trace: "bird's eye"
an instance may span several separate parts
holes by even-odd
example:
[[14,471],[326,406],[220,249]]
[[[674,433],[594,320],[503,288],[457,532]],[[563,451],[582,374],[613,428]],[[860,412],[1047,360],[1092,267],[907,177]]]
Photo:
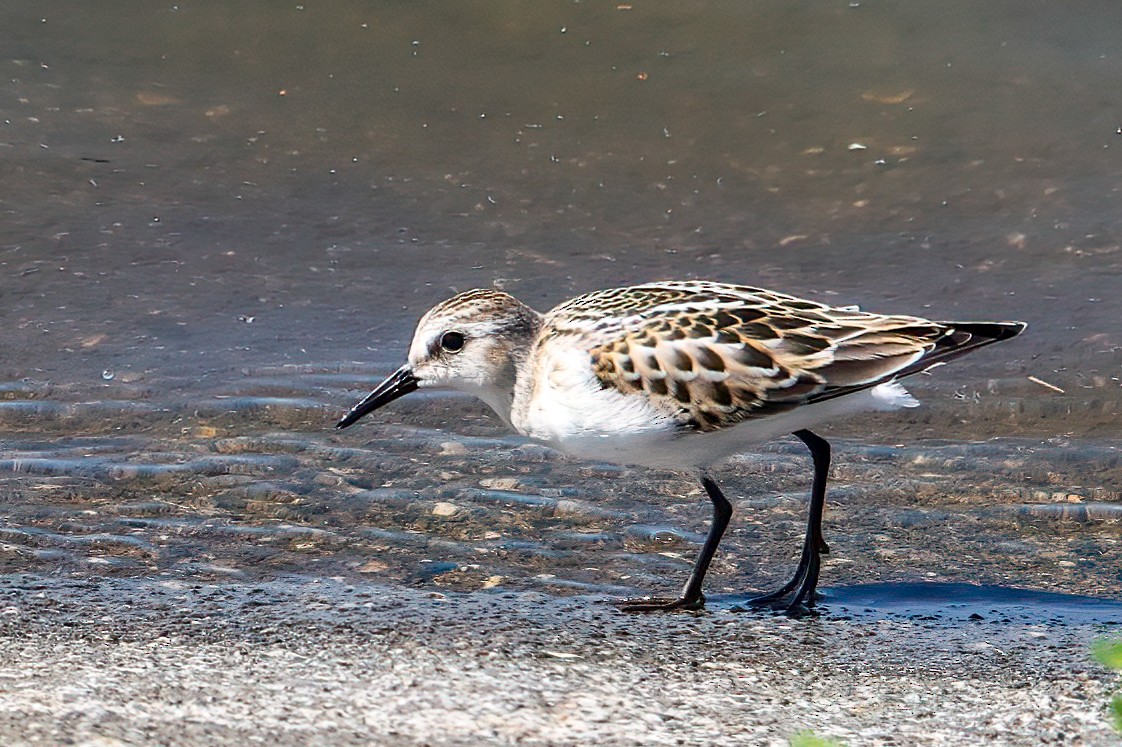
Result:
[[465,339],[462,333],[454,331],[450,331],[443,334],[440,340],[440,346],[444,351],[453,353],[458,352],[464,347]]

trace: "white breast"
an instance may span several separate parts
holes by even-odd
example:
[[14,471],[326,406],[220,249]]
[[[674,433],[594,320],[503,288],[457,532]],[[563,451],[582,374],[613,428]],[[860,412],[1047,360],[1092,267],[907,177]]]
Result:
[[512,423],[519,432],[547,443],[567,453],[590,460],[626,463],[643,463],[638,457],[673,437],[677,429],[672,415],[656,408],[645,396],[625,395],[612,388],[603,389],[593,375],[586,352],[560,345],[548,343],[539,349],[531,372],[532,380],[519,383],[511,416]]

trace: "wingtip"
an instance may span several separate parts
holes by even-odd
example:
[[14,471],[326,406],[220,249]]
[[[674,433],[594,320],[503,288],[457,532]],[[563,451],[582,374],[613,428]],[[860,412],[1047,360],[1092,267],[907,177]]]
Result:
[[999,327],[1003,329],[1007,333],[995,339],[1008,339],[1019,335],[1025,331],[1028,326],[1027,322],[1021,321],[1011,321],[1005,322],[997,323]]
[[964,332],[973,337],[982,338],[984,344],[1010,339],[1024,332],[1029,325],[1023,321],[977,322],[954,322],[942,323],[958,332]]

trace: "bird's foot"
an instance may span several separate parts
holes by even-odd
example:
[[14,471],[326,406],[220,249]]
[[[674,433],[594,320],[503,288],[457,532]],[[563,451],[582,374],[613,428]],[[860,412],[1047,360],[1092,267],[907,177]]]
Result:
[[779,595],[772,593],[750,599],[746,602],[750,607],[758,609],[764,608],[793,617],[799,617],[817,614],[814,609],[815,605],[815,593],[795,595],[787,594]]
[[644,612],[675,611],[695,611],[704,608],[705,598],[702,594],[692,598],[682,597],[677,598],[655,597],[646,597],[621,600],[614,603],[621,611],[633,613]]
[[817,573],[808,574],[806,569],[800,568],[795,577],[783,587],[773,592],[761,595],[748,600],[750,606],[759,608],[763,607],[782,612],[791,616],[802,616],[810,613],[815,605],[817,580]]

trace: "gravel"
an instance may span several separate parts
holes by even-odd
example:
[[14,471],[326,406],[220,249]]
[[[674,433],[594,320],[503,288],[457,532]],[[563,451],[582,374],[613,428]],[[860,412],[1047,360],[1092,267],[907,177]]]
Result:
[[766,612],[739,612],[733,600],[715,599],[708,612],[636,616],[621,613],[603,596],[560,597],[537,592],[501,590],[453,594],[332,579],[284,578],[266,582],[206,584],[148,578],[89,580],[20,574],[6,576],[0,622],[0,743],[102,745],[162,744],[389,745],[569,744],[642,745],[786,745],[791,734],[808,729],[851,745],[962,745],[994,741],[1007,745],[1117,745],[1105,713],[1117,677],[1088,659],[1089,643],[1115,630],[1086,615],[995,614],[976,604],[945,604],[942,612],[915,614],[896,608],[828,603],[820,616],[795,619]]

